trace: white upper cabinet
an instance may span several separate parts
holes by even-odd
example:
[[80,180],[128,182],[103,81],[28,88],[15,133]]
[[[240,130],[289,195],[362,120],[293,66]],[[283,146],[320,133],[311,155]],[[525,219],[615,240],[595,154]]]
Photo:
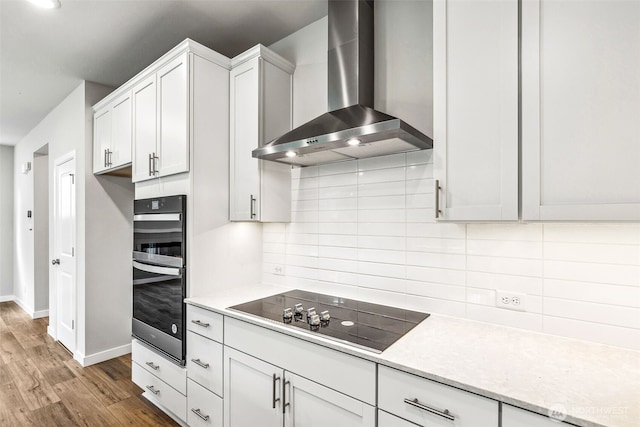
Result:
[[94,112],[94,155],[93,170],[95,174],[118,170],[131,164],[132,130],[132,112],[131,91],[127,91]]
[[435,0],[433,7],[434,99],[434,177],[439,187],[436,191],[437,217],[442,220],[466,221],[481,220],[518,220],[518,0],[465,1],[461,0]]
[[230,221],[241,221],[286,222],[290,221],[291,199],[290,166],[253,158],[251,152],[260,146],[280,136],[291,129],[292,111],[292,74],[295,66],[261,45],[259,45],[233,59],[230,75]]
[[525,0],[522,5],[522,202],[523,220],[640,220],[640,1],[573,1]]
[[133,181],[137,182],[152,178],[166,176],[189,171],[189,53],[185,52],[167,63],[133,89],[134,105],[134,132]]

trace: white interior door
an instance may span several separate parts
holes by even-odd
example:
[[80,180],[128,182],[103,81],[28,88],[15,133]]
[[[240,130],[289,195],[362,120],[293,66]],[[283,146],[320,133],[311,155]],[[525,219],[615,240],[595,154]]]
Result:
[[54,255],[53,263],[56,294],[56,332],[58,341],[71,351],[75,352],[76,340],[75,326],[76,314],[76,281],[75,238],[76,211],[75,198],[75,158],[67,157],[56,163],[55,169],[54,204]]

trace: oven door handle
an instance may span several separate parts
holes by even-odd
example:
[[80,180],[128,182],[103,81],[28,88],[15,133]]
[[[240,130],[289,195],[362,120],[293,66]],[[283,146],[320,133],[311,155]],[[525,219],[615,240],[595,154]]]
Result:
[[157,213],[155,214],[138,214],[134,215],[134,221],[181,221],[181,213],[171,213],[163,214]]
[[139,270],[151,273],[166,275],[175,276],[181,276],[180,268],[174,268],[157,266],[145,264],[135,261],[133,261],[133,267]]

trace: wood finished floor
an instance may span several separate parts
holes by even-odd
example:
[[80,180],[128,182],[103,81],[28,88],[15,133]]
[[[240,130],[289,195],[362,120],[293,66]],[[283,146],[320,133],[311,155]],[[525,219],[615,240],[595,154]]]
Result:
[[175,422],[141,396],[142,390],[131,382],[131,359],[128,355],[84,368],[79,365],[65,349],[47,335],[48,318],[32,319],[13,302],[2,302],[0,306],[0,426],[62,426],[177,426]]

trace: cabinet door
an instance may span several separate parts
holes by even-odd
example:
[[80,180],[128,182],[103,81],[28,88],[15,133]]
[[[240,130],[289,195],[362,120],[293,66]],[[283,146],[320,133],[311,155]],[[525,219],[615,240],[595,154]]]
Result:
[[258,199],[260,191],[260,171],[259,160],[252,157],[251,151],[256,148],[261,140],[260,121],[260,76],[261,58],[255,58],[234,68],[230,74],[230,219],[239,221],[260,220],[260,203]]
[[93,167],[93,172],[98,173],[108,169],[108,151],[111,145],[111,111],[108,105],[104,109],[94,112],[94,129],[93,150],[94,154]]
[[282,398],[281,400],[283,371],[275,366],[234,350],[224,346],[224,427],[256,426],[269,427],[282,427],[283,421]]
[[110,168],[115,168],[126,164],[131,163],[132,131],[132,111],[131,92],[127,92],[113,102],[111,110],[112,118],[112,128]]
[[360,426],[375,427],[375,408],[358,400],[286,371],[285,376],[284,398],[285,404],[285,427],[293,427]]
[[518,220],[518,0],[489,0],[480,2],[457,0],[435,0],[433,5],[434,37],[434,176],[439,185],[439,219],[446,220]]
[[189,114],[188,67],[189,54],[185,53],[167,64],[157,72],[158,96],[159,131],[157,150],[158,154],[157,169],[159,176],[165,176],[188,171],[189,167]]
[[148,179],[153,178],[153,161],[152,157],[156,154],[157,116],[156,107],[156,77],[153,75],[136,85],[132,90],[133,106],[133,118],[132,181],[136,182]]
[[529,427],[560,427],[564,426],[568,427],[568,425],[563,423],[559,423],[559,421],[545,416],[536,414],[522,409],[503,404],[502,407],[502,418],[501,427],[520,427],[524,426]]
[[571,1],[527,0],[522,2],[522,188],[523,220],[640,220],[640,119],[640,1]]

